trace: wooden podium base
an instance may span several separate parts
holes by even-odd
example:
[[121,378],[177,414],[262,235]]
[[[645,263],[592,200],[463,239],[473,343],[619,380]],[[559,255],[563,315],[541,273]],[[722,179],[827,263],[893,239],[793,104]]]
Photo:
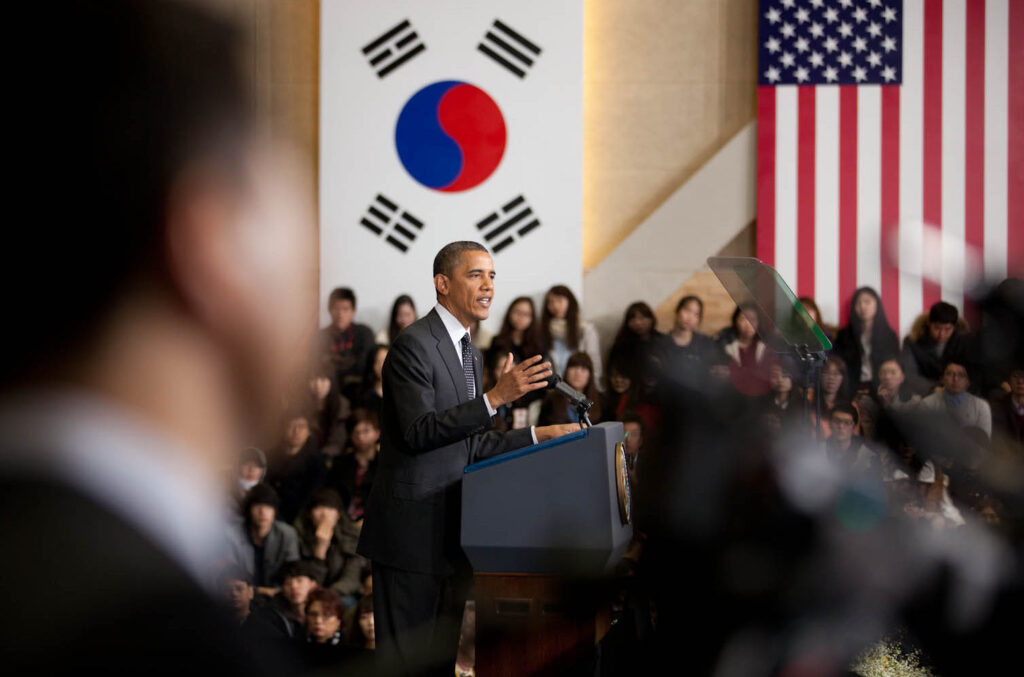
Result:
[[480,677],[496,677],[510,675],[571,675],[592,673],[596,629],[595,622],[596,608],[583,608],[577,603],[568,608],[564,595],[564,581],[558,577],[529,574],[507,574],[475,573],[476,626],[476,674]]

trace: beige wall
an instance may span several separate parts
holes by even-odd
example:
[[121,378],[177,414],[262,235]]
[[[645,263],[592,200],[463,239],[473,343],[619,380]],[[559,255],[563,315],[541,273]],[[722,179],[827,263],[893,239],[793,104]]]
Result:
[[[756,57],[756,0],[587,0],[585,7],[584,117],[584,269],[595,266],[755,115]],[[253,69],[257,104],[266,115],[269,135],[295,141],[315,174],[317,169],[319,0],[220,0],[239,14],[255,47]],[[679,292],[667,299],[645,299],[659,311],[660,325],[666,328],[676,299],[694,289],[708,300],[707,328],[732,311],[715,280],[700,273],[691,280],[681,279]],[[753,254],[753,237],[748,233],[733,243],[732,250],[743,255]],[[310,261],[310,284],[317,289],[318,263]]]

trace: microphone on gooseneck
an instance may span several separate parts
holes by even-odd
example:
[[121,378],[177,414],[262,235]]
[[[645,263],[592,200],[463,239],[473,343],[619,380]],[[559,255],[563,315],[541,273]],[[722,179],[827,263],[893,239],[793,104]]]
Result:
[[547,381],[547,389],[556,391],[568,398],[574,407],[587,410],[593,406],[593,402],[584,395],[570,386],[557,374],[553,374]]

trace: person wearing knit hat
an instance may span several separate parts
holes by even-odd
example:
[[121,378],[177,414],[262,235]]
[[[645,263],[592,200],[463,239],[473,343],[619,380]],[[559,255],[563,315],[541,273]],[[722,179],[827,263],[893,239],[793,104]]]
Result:
[[243,519],[228,529],[228,546],[231,559],[254,577],[257,594],[272,596],[278,592],[284,566],[288,563],[299,559],[298,536],[293,527],[276,519],[279,498],[276,491],[267,484],[260,483],[250,489],[243,504]]
[[313,492],[302,515],[295,524],[299,537],[300,553],[304,559],[313,561],[324,568],[324,575],[321,584],[341,596],[346,606],[353,606],[364,592],[360,580],[360,573],[368,564],[364,558],[356,554],[359,532],[357,525],[350,520],[344,508],[343,501],[337,492],[329,488],[322,488]]

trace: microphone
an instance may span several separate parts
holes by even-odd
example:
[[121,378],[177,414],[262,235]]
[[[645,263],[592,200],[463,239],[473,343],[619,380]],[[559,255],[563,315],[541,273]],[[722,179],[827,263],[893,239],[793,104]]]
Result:
[[593,406],[593,402],[589,400],[586,396],[573,388],[569,385],[557,374],[553,374],[547,381],[547,389],[552,389],[562,394],[567,397],[575,408],[579,409],[588,410]]

